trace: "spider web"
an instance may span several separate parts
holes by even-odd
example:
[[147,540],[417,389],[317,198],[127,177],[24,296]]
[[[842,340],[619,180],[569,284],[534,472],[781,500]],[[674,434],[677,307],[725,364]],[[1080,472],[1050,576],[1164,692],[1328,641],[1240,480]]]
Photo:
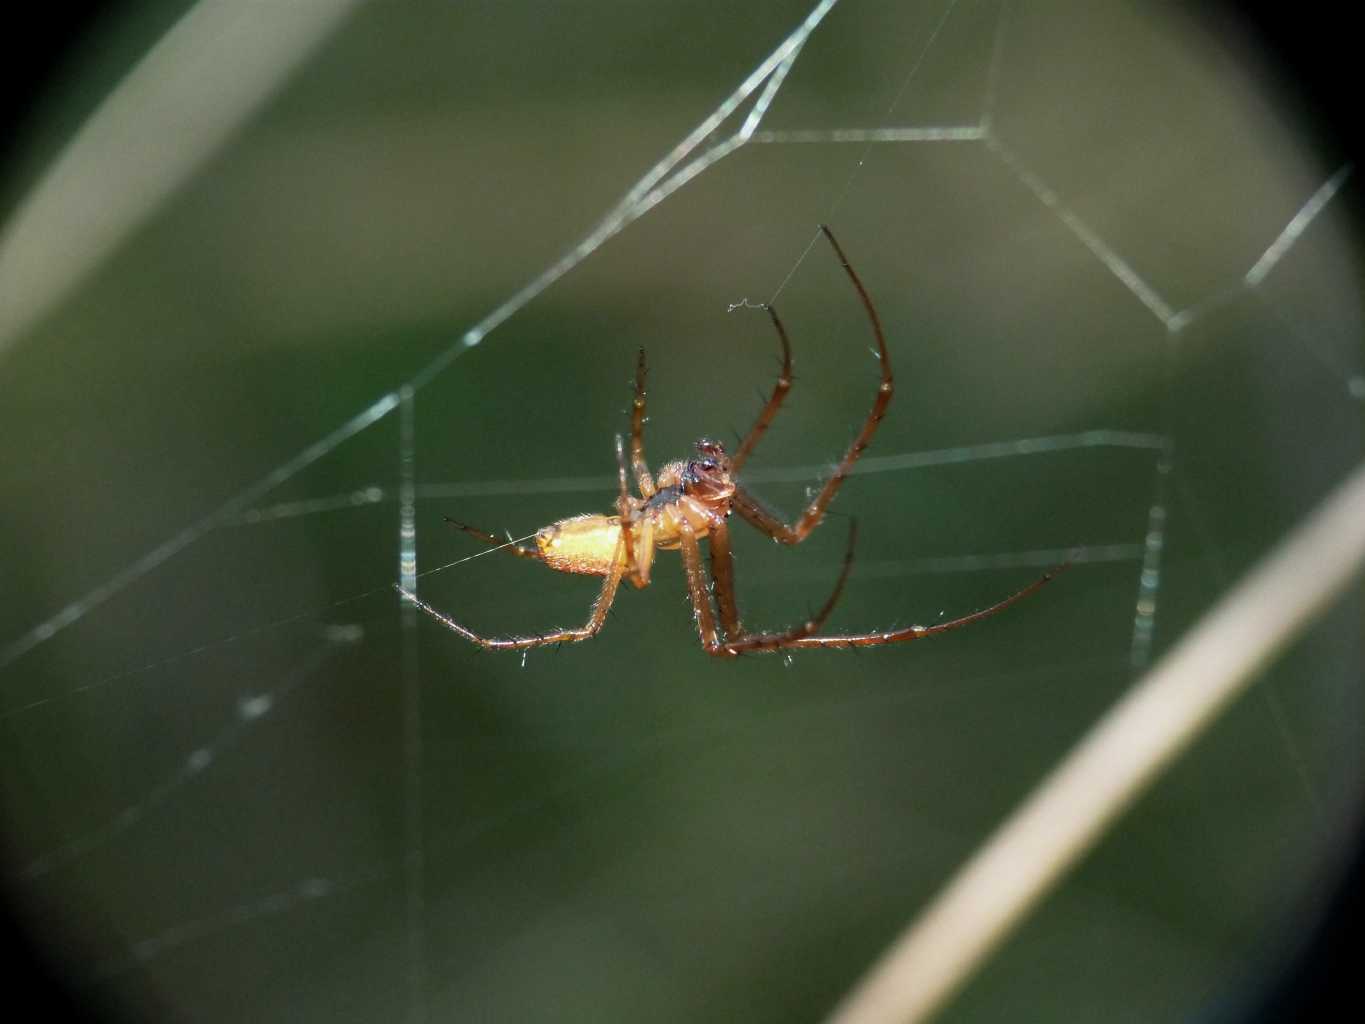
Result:
[[[606,5],[593,17],[393,4],[355,14],[221,150],[175,188],[5,356],[8,536],[0,650],[8,881],[76,982],[96,998],[200,1019],[431,1016],[675,1019],[813,1016],[831,1005],[918,905],[1141,669],[1359,458],[1365,381],[1357,248],[1339,212],[1353,169],[1325,143],[1307,141],[1245,73],[1180,26],[1116,6],[954,2],[880,7],[829,2],[756,12]],[[999,1016],[1023,1000],[1051,1018],[1122,1004],[1143,1020],[1226,998],[1278,949],[1263,937],[1300,914],[1331,861],[1360,777],[1357,605],[1317,629],[1129,818],[947,1015]],[[795,551],[740,537],[737,579],[746,623],[783,625],[821,601],[838,568],[845,514],[859,518],[861,548],[833,627],[867,629],[960,614],[1007,593],[1071,552],[1067,578],[989,626],[892,651],[713,664],[697,649],[679,573],[665,554],[653,588],[624,595],[595,643],[520,660],[482,656],[396,604],[394,579],[483,632],[533,631],[586,617],[592,586],[474,549],[440,524],[444,513],[517,537],[564,515],[609,507],[635,349],[651,359],[649,460],[675,458],[699,435],[744,430],[777,366],[765,318],[729,303],[775,299],[792,333],[798,384],[744,477],[776,505],[795,511],[865,416],[876,383],[863,316],[813,225],[832,223],[876,300],[890,337],[899,395],[824,530]]]

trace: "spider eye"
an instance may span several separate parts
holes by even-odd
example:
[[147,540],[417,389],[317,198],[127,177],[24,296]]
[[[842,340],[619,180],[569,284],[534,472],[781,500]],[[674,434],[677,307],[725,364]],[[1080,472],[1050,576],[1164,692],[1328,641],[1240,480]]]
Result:
[[702,469],[707,470],[713,470],[717,468],[717,464],[715,460],[710,458],[702,459],[699,464]]

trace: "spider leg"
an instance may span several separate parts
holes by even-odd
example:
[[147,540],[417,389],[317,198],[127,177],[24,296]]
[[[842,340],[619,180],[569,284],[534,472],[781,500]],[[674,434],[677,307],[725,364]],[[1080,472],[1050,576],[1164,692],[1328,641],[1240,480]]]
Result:
[[629,490],[623,438],[618,434],[615,439],[618,468],[619,491],[617,501],[617,511],[621,527],[621,535],[624,546],[625,561],[627,566],[633,566],[635,560],[630,495]]
[[617,510],[620,523],[627,577],[638,590],[647,586],[654,554],[653,526],[648,518],[635,514],[641,502],[631,496],[629,491],[623,439],[617,434],[616,441],[619,487]]
[[[888,350],[878,315],[867,291],[828,227],[821,225],[821,230],[833,248],[856,291],[868,316],[876,342],[881,371],[881,380],[871,409],[860,430],[833,473],[796,522],[791,526],[764,510],[759,502],[741,488],[736,488],[734,506],[741,516],[764,533],[785,544],[799,544],[821,521],[827,508],[859,457],[869,445],[893,396],[894,385]],[[764,429],[780,401],[776,392],[759,418]],[[746,440],[740,451],[747,455],[746,446],[751,448],[750,439]]]
[[746,633],[739,629],[733,591],[733,575],[729,561],[728,535],[721,541],[721,563],[724,567],[717,579],[717,602],[722,610],[722,616],[733,616],[736,629],[723,640],[719,639],[701,565],[700,552],[694,531],[685,523],[681,535],[681,550],[691,598],[697,615],[698,627],[704,650],[713,656],[732,657],[751,652],[764,652],[791,646],[817,632],[829,617],[842,592],[851,568],[856,537],[856,524],[851,524],[848,545],[839,578],[822,608],[814,615],[798,626],[782,633]]
[[638,354],[631,422],[631,463],[637,486],[642,497],[647,499],[653,496],[657,490],[644,456],[643,435],[646,406],[646,363],[645,350],[641,348]]
[[762,307],[768,314],[777,332],[782,348],[782,367],[772,393],[749,432],[732,458],[732,470],[737,473],[775,417],[792,385],[792,360],[789,339],[774,307],[765,303]]
[[542,557],[537,549],[511,543],[506,538],[501,538],[445,516],[445,521],[452,526],[492,546],[505,548],[508,552],[516,556],[539,561]]
[[680,533],[680,548],[685,576],[702,646],[709,654],[723,656],[727,654],[719,643],[714,615],[702,566],[700,552],[695,532],[688,522],[682,521]]
[[710,528],[708,537],[713,589],[722,629],[727,638],[738,636],[742,631],[738,613],[734,586],[733,561],[727,524],[721,520]]
[[582,627],[560,629],[534,635],[502,638],[487,638],[475,633],[398,585],[393,585],[403,598],[452,631],[487,650],[523,650],[535,647],[586,640],[597,634],[604,624],[617,593],[625,565],[617,560],[612,570],[606,577],[586,623]]
[[846,649],[911,641],[965,627],[995,615],[1036,592],[1070,566],[1068,562],[1053,568],[1029,585],[993,605],[961,617],[927,626],[910,626],[902,629],[880,632],[826,636],[797,636],[772,648],[835,648]]

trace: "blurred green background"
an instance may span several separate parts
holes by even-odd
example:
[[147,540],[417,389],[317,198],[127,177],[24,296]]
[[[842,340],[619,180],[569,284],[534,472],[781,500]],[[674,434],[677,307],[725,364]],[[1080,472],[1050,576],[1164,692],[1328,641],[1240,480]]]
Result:
[[[826,1012],[951,873],[1133,679],[1362,456],[1361,247],[1336,197],[1253,288],[1243,277],[1344,160],[1329,141],[1300,127],[1252,56],[1155,5],[840,3],[812,35],[763,123],[763,131],[819,133],[812,142],[755,141],[708,168],[466,350],[463,333],[555,262],[803,21],[810,3],[412,3],[360,7],[214,157],[49,314],[0,353],[1,645],[114,580],[118,591],[0,667],[0,755],[8,888],[82,992],[150,1020],[813,1020]],[[1237,1007],[1275,976],[1329,885],[1361,780],[1360,589],[1280,661],[1116,828],[942,1019],[1172,1019]],[[796,355],[796,390],[749,467],[758,492],[791,515],[853,436],[876,387],[865,319],[834,258],[812,238],[829,221],[879,306],[900,387],[870,454],[906,457],[850,481],[825,529],[794,550],[737,527],[738,590],[746,623],[781,628],[823,601],[856,515],[859,561],[831,628],[864,629],[962,614],[1024,585],[1059,550],[1081,548],[1079,565],[1038,597],[979,627],[901,648],[714,662],[699,649],[676,557],[664,552],[649,590],[625,592],[598,640],[527,657],[485,655],[425,620],[406,627],[396,597],[404,455],[413,457],[418,567],[429,570],[479,550],[443,514],[517,537],[571,513],[608,510],[636,349],[651,360],[648,454],[655,464],[746,428],[775,374],[777,346],[763,315],[727,305],[778,295]],[[495,554],[422,579],[423,596],[477,630],[510,634],[583,621],[596,584]],[[114,21],[49,105],[3,188],[11,211],[70,132],[180,12],[162,4]],[[461,354],[412,397],[153,568],[124,572],[452,350]],[[979,126],[987,115],[998,141],[836,142],[831,130]],[[1151,651],[1134,639],[1139,589],[1155,608]],[[1197,315],[1169,331],[1150,300]],[[1141,277],[1149,302],[1116,275],[1114,257]]]

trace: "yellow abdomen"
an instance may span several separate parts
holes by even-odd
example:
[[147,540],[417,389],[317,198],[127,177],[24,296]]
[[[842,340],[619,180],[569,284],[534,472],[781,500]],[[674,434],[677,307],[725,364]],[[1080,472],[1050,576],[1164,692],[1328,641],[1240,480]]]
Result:
[[606,576],[618,562],[624,562],[624,546],[621,542],[621,526],[618,518],[597,514],[588,514],[559,521],[538,531],[536,541],[541,556],[548,566],[559,571]]

